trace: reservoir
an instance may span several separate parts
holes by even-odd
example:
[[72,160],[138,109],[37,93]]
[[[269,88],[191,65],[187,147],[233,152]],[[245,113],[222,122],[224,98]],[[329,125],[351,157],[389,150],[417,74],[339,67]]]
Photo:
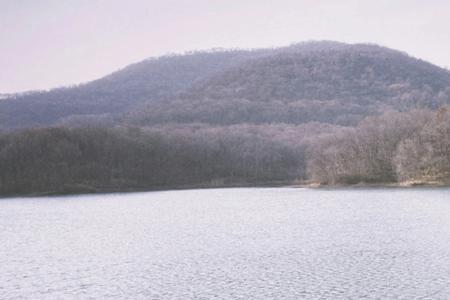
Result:
[[73,196],[0,199],[0,299],[325,299],[450,299],[450,188],[422,189],[381,188],[371,189],[230,188]]

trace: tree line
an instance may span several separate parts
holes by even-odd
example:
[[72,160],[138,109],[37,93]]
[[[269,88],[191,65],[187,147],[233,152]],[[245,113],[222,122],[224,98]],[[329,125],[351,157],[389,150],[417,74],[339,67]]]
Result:
[[311,181],[323,184],[394,183],[398,182],[423,183],[450,183],[450,113],[448,108],[442,108],[438,111],[418,110],[407,112],[392,112],[364,119],[357,127],[346,127],[314,122],[300,125],[284,124],[243,124],[224,126],[212,126],[208,124],[168,124],[150,127],[118,127],[114,128],[86,127],[69,128],[65,127],[40,128],[0,133],[0,195],[36,193],[65,193],[131,190],[182,187],[193,187],[272,184],[276,182]]

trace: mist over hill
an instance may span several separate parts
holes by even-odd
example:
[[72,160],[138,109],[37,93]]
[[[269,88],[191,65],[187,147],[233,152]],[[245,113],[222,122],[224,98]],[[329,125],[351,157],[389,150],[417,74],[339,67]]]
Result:
[[312,180],[322,184],[385,183],[408,181],[418,183],[450,183],[450,72],[444,69],[398,51],[371,44],[348,44],[326,41],[301,43],[282,48],[247,50],[218,50],[152,58],[126,67],[103,78],[78,86],[4,96],[0,103],[0,194],[94,192],[190,186],[258,185]]

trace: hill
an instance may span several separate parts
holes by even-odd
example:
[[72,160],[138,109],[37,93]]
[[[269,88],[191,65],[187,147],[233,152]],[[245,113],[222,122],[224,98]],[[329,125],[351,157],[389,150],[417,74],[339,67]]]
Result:
[[270,55],[249,60],[213,75],[200,82],[196,83],[187,91],[168,101],[149,104],[146,109],[141,109],[134,115],[130,116],[128,120],[135,120],[135,124],[150,124],[170,122],[200,122],[226,124],[233,124],[245,122],[256,123],[286,123],[299,124],[313,121],[326,122],[343,125],[355,125],[366,116],[380,114],[386,111],[408,111],[412,109],[425,108],[434,109],[450,102],[450,75],[448,71],[423,61],[411,57],[401,52],[373,45],[352,45],[328,43],[313,43],[297,45],[275,51]]
[[202,52],[151,59],[132,65],[103,78],[80,86],[6,96],[0,102],[0,195],[36,193],[69,193],[144,190],[165,188],[289,184],[311,180],[323,184],[395,183],[408,182],[414,184],[450,184],[450,73],[446,70],[398,51],[374,45],[351,45],[333,42],[310,42],[274,49]]
[[379,114],[389,110],[406,111],[417,108],[435,108],[450,102],[450,73],[446,70],[409,56],[404,53],[375,45],[357,44],[353,45],[334,42],[307,42],[276,49],[211,51],[160,57],[134,64],[98,80],[77,86],[13,95],[0,101],[0,128],[8,129],[55,125],[68,125],[99,124],[108,126],[122,122],[139,126],[169,123],[207,123],[211,124],[270,123],[300,124],[314,121],[345,125],[355,125],[366,116]]
[[70,123],[82,124],[94,120],[101,123],[109,123],[113,121],[114,116],[132,109],[144,103],[154,103],[172,97],[190,86],[195,82],[227,67],[249,58],[263,54],[263,51],[239,51],[221,51],[201,52],[182,55],[175,55],[149,59],[126,67],[103,78],[78,86],[58,88],[47,91],[33,91],[20,94],[12,95],[0,103],[0,128],[22,128]]

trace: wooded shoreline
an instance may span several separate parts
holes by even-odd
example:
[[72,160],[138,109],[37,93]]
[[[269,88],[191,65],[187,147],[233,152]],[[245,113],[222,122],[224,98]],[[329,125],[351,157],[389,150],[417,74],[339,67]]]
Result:
[[240,125],[229,128],[191,127],[133,128],[121,127],[111,129],[95,127],[69,128],[40,128],[0,134],[0,195],[29,195],[70,194],[212,187],[304,185],[308,187],[373,186],[441,186],[450,184],[450,114],[448,109],[443,108],[437,112],[421,110],[404,113],[388,113],[375,117],[369,117],[354,128],[325,128],[325,133],[317,134],[308,129],[317,128],[317,124],[306,124],[301,127],[292,127],[280,125]]

